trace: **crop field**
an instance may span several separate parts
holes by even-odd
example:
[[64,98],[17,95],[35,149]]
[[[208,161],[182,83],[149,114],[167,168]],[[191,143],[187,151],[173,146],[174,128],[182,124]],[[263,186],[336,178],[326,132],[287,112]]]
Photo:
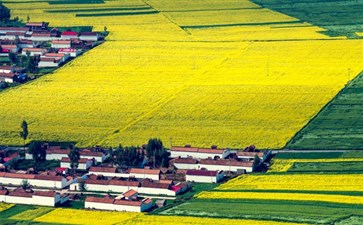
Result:
[[324,149],[356,149],[354,150],[362,149],[363,133],[362,110],[363,103],[362,99],[363,91],[363,76],[359,76],[345,88],[327,105],[324,108],[307,126],[294,136],[287,146],[292,149],[315,149],[319,148]]
[[31,225],[35,224],[42,225],[57,225],[61,224],[78,225],[92,225],[96,222],[99,224],[109,225],[118,224],[134,225],[135,224],[149,224],[151,225],[163,223],[167,224],[171,223],[179,225],[193,224],[198,225],[203,225],[212,224],[221,225],[233,223],[239,225],[299,225],[296,223],[292,223],[269,221],[246,219],[247,220],[234,220],[220,219],[206,218],[170,216],[152,216],[141,213],[121,212],[94,211],[86,210],[65,209],[59,208],[55,209],[44,207],[38,207],[34,206],[21,212],[21,211],[11,217],[6,218],[2,217],[0,219],[0,224],[18,224]]
[[342,89],[347,82],[355,77],[363,68],[362,52],[363,40],[348,40],[340,36],[331,37],[323,34],[326,30],[287,14],[264,8],[247,0],[209,1],[178,1],[154,0],[96,1],[91,4],[87,1],[55,2],[27,0],[20,4],[9,0],[4,0],[5,5],[12,9],[12,14],[25,20],[28,14],[32,21],[49,21],[52,26],[93,26],[94,30],[102,31],[105,25],[110,33],[106,42],[49,75],[31,83],[0,93],[0,140],[2,144],[21,145],[22,141],[18,136],[20,122],[25,119],[29,122],[30,140],[77,141],[79,146],[101,145],[139,145],[146,142],[150,137],[158,137],[167,142],[171,139],[174,145],[191,144],[195,146],[209,146],[213,144],[223,147],[238,147],[254,144],[260,148],[281,148],[330,100]]

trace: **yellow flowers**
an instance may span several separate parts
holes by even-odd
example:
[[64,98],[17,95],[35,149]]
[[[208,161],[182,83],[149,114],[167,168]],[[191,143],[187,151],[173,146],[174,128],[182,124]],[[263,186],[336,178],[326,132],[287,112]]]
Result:
[[245,192],[202,192],[196,197],[201,198],[227,199],[252,199],[275,200],[279,200],[302,201],[311,201],[332,202],[336,203],[359,204],[363,204],[363,197],[361,196],[334,195],[322,194],[297,193],[282,193],[260,192]]
[[13,204],[9,204],[0,202],[0,212],[12,207],[13,206],[15,205]]
[[300,190],[323,191],[354,191],[363,190],[363,176],[356,174],[280,174],[278,175],[244,175],[236,178],[218,187],[217,189],[224,190],[239,190],[250,189],[273,190]]
[[289,223],[268,221],[248,220],[219,219],[191,217],[169,216],[151,216],[140,213],[116,212],[95,211],[83,210],[61,209],[56,209],[51,212],[34,220],[38,222],[55,223],[74,224],[91,225],[96,224],[109,225],[113,224],[126,225],[137,225],[146,224],[151,225],[164,224],[187,225],[193,224],[194,225],[207,225],[211,224],[220,225],[234,224],[239,225],[297,225],[294,223]]
[[[195,146],[208,146],[215,144],[221,147],[231,147],[238,148],[254,144],[260,148],[280,148],[324,106],[351,79],[360,71],[363,65],[362,40],[321,40],[330,38],[319,33],[323,29],[297,22],[295,18],[263,8],[246,0],[242,1],[230,0],[223,4],[219,1],[176,1],[153,0],[149,3],[161,12],[150,15],[75,17],[75,13],[65,11],[71,9],[81,9],[91,13],[93,8],[104,9],[112,7],[147,6],[143,1],[130,0],[126,1],[107,1],[103,4],[90,5],[84,4],[54,5],[38,2],[30,4],[7,3],[13,14],[25,20],[28,14],[33,21],[49,21],[52,26],[67,26],[90,25],[100,32],[106,25],[110,33],[107,42],[85,54],[52,74],[20,87],[0,93],[0,143],[5,144],[23,144],[18,136],[20,120],[25,119],[29,122],[30,139],[57,141],[77,141],[80,147],[98,144],[115,146],[121,143],[125,145],[139,145],[146,142],[150,137],[159,137],[167,143],[171,139],[174,145],[191,144]],[[282,24],[276,25],[224,27],[205,29],[181,29],[180,25],[198,25],[226,23],[262,23],[268,21],[295,22],[293,27]],[[187,10],[210,9],[217,8],[225,4],[225,11],[191,12]],[[245,40],[279,40],[264,42],[251,42]],[[52,13],[48,10],[66,10],[62,12]],[[241,8],[231,12],[226,9]],[[347,76],[349,68],[351,76]]]

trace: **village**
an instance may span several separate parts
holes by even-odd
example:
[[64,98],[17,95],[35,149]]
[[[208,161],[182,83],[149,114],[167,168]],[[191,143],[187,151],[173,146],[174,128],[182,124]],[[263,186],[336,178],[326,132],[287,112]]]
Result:
[[103,148],[98,146],[78,150],[72,143],[68,145],[42,142],[34,142],[25,147],[2,147],[0,151],[0,201],[6,203],[69,207],[78,203],[84,208],[102,210],[140,212],[151,211],[166,206],[170,201],[193,193],[193,185],[213,184],[224,182],[234,177],[248,173],[257,172],[264,172],[272,155],[271,151],[259,151],[253,145],[242,150],[235,150],[213,146],[209,148],[199,148],[188,145],[182,146],[173,146],[166,150],[159,139],[150,139],[148,143],[138,147]]
[[108,32],[94,32],[90,31],[84,32],[79,32],[70,28],[61,28],[49,27],[49,22],[27,22],[24,26],[18,27],[6,26],[0,27],[0,79],[2,90],[9,86],[27,82],[29,80],[37,78],[39,74],[46,74],[58,68],[96,46],[104,42],[104,38]]

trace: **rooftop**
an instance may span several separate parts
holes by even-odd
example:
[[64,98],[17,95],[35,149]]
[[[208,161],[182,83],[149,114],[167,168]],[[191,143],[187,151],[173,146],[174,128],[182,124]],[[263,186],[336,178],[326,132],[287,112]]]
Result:
[[186,175],[199,176],[208,176],[215,177],[218,173],[220,171],[216,171],[202,170],[187,170]]
[[130,174],[145,174],[154,175],[158,175],[160,174],[160,170],[158,169],[154,169],[138,168],[131,168],[130,170]]

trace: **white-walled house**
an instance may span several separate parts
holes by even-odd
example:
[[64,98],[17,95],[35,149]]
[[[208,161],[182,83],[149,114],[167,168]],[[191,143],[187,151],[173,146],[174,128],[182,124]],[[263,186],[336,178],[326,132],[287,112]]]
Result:
[[87,197],[85,201],[85,208],[92,209],[97,209],[106,210],[117,211],[138,212],[142,212],[146,211],[151,208],[152,208],[153,204],[151,199],[148,198],[144,199],[127,199],[123,198],[119,199],[118,197],[116,198],[102,197]]
[[73,31],[65,31],[61,33],[61,39],[66,40],[75,39],[73,38],[78,38],[78,33]]
[[272,152],[270,151],[253,152],[241,151],[237,151],[237,153],[236,154],[238,159],[241,159],[245,161],[253,161],[256,154],[261,160],[261,161],[265,161],[270,155],[271,157]]
[[63,48],[71,48],[71,41],[69,40],[53,40],[51,43],[51,47],[54,48],[58,49]]
[[99,34],[96,32],[82,32],[79,37],[80,40],[83,41],[98,41],[99,38]]
[[198,161],[197,159],[189,158],[180,158],[180,157],[172,160],[173,165],[178,169],[187,170],[194,169],[198,169],[199,165],[198,166]]
[[122,193],[127,191],[131,189],[137,189],[140,185],[140,183],[136,181],[132,181],[114,180],[104,180],[90,179],[86,179],[85,182],[85,189],[88,191],[112,192]]
[[65,195],[61,195],[61,194],[54,191],[37,191],[35,192],[31,190],[24,190],[21,188],[19,188],[12,191],[9,191],[5,189],[1,190],[0,191],[0,200],[1,202],[17,204],[39,205],[44,206],[49,206],[53,207],[57,205],[62,204],[67,201],[69,200],[69,196]]
[[5,34],[9,32],[18,32],[25,33],[29,32],[29,28],[25,27],[0,27],[0,34]]
[[23,48],[22,51],[22,55],[26,56],[29,53],[30,56],[37,56],[37,55],[39,56],[44,55],[47,51],[46,49],[42,48]]
[[50,41],[54,39],[54,37],[52,37],[50,33],[32,33],[31,38],[32,41],[36,41],[41,42]]
[[74,58],[80,55],[81,51],[78,50],[73,48],[60,48],[58,52],[59,53],[66,54],[70,54],[68,55],[72,58]]
[[191,157],[200,159],[213,158],[219,158],[223,159],[229,156],[230,154],[230,150],[228,149],[208,148],[200,148],[187,146],[185,147],[173,146],[169,152],[170,152],[170,156],[171,158],[175,158],[179,157],[186,158]]
[[[107,177],[124,177],[120,175],[125,175],[123,174],[117,173],[117,168],[115,167],[97,167],[93,166],[89,168],[89,172],[90,174],[101,175]],[[119,175],[121,176],[118,176]]]
[[[68,155],[70,152],[70,150],[66,149],[61,149],[60,146],[51,146],[47,149],[46,150],[46,160],[60,160],[64,157],[68,157]],[[26,155],[26,159],[32,159],[32,155],[31,154],[27,152]]]
[[80,152],[80,156],[83,158],[93,158],[97,161],[95,162],[102,162],[100,163],[104,162],[104,160],[108,157],[102,152],[96,152],[85,150],[81,151]]
[[[91,159],[84,158],[80,158],[78,162],[78,166],[77,169],[84,170],[88,170],[93,164],[93,160]],[[71,164],[70,159],[71,158],[65,157],[61,159],[61,167],[70,168],[71,168]]]
[[201,159],[199,162],[199,168],[204,168],[208,170],[220,170],[236,172],[245,170],[247,172],[252,172],[253,168],[253,162],[248,162],[233,160],[219,160],[205,159]]
[[4,185],[8,185],[21,186],[23,181],[23,180],[27,180],[28,182],[31,186],[40,187],[53,188],[57,189],[61,189],[68,186],[73,181],[62,176],[42,175],[28,174],[14,173],[0,172],[0,184]]
[[15,74],[13,73],[1,73],[0,71],[0,82],[3,82],[1,81],[8,83],[12,83],[14,82],[14,78]]
[[148,178],[149,179],[156,180],[160,180],[160,175],[161,171],[158,169],[140,168],[131,168],[129,174],[129,176],[132,176],[136,178],[144,179]]
[[224,179],[224,172],[222,171],[218,171],[200,170],[187,170],[186,175],[186,181],[191,181],[201,183],[217,183]]
[[58,67],[60,66],[62,62],[62,58],[50,58],[44,57],[46,58],[41,58],[38,65],[39,68],[51,68]]

